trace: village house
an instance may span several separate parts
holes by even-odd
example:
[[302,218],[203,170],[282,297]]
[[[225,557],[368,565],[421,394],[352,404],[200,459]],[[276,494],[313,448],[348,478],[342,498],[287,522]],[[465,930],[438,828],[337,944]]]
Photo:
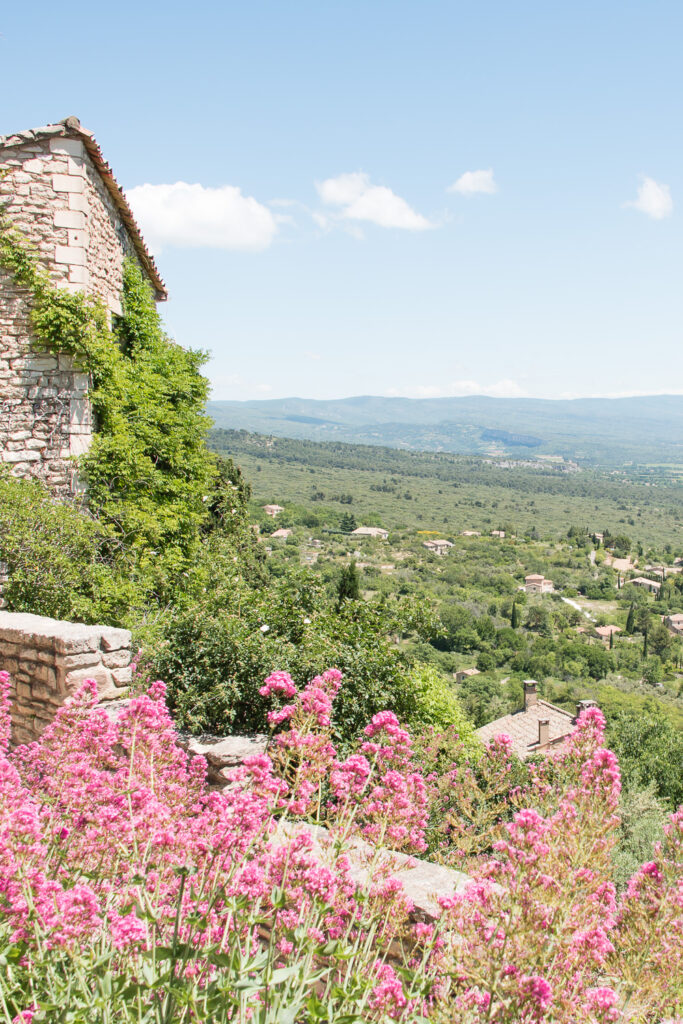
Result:
[[466,669],[457,670],[453,675],[454,680],[458,683],[462,683],[466,679],[473,676],[480,674],[479,670],[475,668],[470,668]]
[[454,546],[452,542],[444,539],[438,539],[436,540],[428,540],[423,542],[423,546],[434,553],[440,556],[446,554],[450,548]]
[[541,574],[532,573],[525,576],[524,590],[528,593],[548,593],[553,591],[553,584],[551,580],[547,579]]
[[500,539],[504,539],[506,535],[504,530],[493,530],[492,529],[491,534],[492,537],[496,537]]
[[466,530],[461,532],[461,536],[468,537],[480,537],[482,532],[474,530]]
[[524,708],[516,712],[504,716],[478,729],[477,734],[486,744],[499,735],[504,734],[510,738],[513,752],[522,760],[535,754],[547,752],[560,746],[573,731],[579,714],[585,708],[596,705],[595,701],[589,700],[578,701],[576,716],[538,697],[536,680],[525,680],[524,685]]
[[[167,292],[123,194],[94,137],[74,116],[61,122],[0,137],[0,209],[3,216],[30,242],[55,285],[72,292],[84,292],[100,299],[111,314],[121,315],[123,259],[130,256],[141,268],[158,302],[167,298]],[[74,459],[89,449],[95,426],[88,393],[89,377],[70,356],[38,349],[30,324],[32,298],[27,289],[18,286],[9,272],[0,268],[0,462],[9,465],[14,476],[41,479],[56,495],[67,496],[79,489]]]
[[608,645],[612,636],[621,632],[621,627],[611,624],[603,626],[597,626],[595,629],[595,633]]
[[664,623],[671,631],[677,635],[683,636],[683,614],[680,613],[677,613],[663,617]]
[[644,577],[637,577],[627,581],[627,583],[650,591],[656,594],[658,594],[661,587],[661,582],[654,581]]
[[267,516],[275,517],[279,514],[284,511],[284,507],[277,504],[267,504],[261,507]]
[[352,536],[364,536],[381,539],[382,540],[388,540],[389,532],[383,528],[366,526],[361,526],[352,531]]
[[283,528],[279,528],[273,532],[270,536],[276,539],[287,539],[292,533],[292,529]]

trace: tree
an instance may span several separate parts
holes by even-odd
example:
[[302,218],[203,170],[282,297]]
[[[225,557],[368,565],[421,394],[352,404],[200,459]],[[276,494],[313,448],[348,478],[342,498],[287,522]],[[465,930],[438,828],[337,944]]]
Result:
[[661,658],[665,658],[668,651],[671,646],[672,640],[670,633],[664,624],[660,621],[654,621],[651,625],[648,631],[648,642],[654,654]]
[[357,528],[357,524],[355,517],[352,513],[344,513],[340,519],[340,528],[343,533],[350,533]]
[[633,602],[631,602],[628,613],[627,618],[625,630],[628,635],[632,635],[634,631],[635,625],[635,606]]
[[512,629],[518,629],[521,623],[521,617],[519,609],[517,602],[513,602],[512,606],[511,615],[511,625]]
[[342,568],[339,580],[337,586],[337,606],[339,609],[346,600],[359,600],[361,596],[360,591],[360,582],[358,573],[355,562],[352,561],[349,565]]

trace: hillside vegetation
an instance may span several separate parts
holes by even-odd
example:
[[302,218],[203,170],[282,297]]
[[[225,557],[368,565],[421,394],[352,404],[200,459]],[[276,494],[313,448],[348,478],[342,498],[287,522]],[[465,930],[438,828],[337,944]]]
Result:
[[218,428],[242,429],[291,438],[391,446],[403,449],[521,457],[554,455],[588,464],[616,466],[626,462],[682,464],[683,460],[683,397],[676,395],[614,399],[547,400],[490,398],[477,396],[459,398],[415,399],[365,396],[334,400],[288,399],[239,402],[211,401],[207,409]]

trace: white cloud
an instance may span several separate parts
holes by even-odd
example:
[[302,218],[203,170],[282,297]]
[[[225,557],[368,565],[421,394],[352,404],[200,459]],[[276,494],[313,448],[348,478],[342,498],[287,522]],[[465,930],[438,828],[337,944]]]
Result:
[[373,185],[368,175],[361,172],[340,174],[315,185],[322,201],[327,205],[340,208],[338,216],[343,219],[370,222],[383,227],[417,231],[429,229],[434,226],[423,216],[411,208],[407,202],[386,186]]
[[647,176],[642,176],[636,200],[627,202],[623,205],[638,210],[657,220],[670,216],[673,210],[673,203],[668,185],[662,184]]
[[434,398],[476,396],[503,397],[524,397],[526,393],[522,389],[516,380],[508,379],[503,379],[490,384],[482,384],[472,379],[463,379],[440,385],[417,385],[404,389],[393,389],[387,393],[390,397]]
[[214,188],[180,181],[173,184],[145,184],[131,189],[125,193],[146,239],[157,252],[165,245],[196,248],[201,247],[235,250],[261,251],[270,245],[277,231],[276,219],[270,210],[252,197],[242,195],[240,188],[228,185]]
[[458,193],[463,195],[484,194],[493,194],[498,191],[498,187],[494,179],[494,173],[492,168],[485,170],[468,171],[462,174],[457,181],[447,188],[448,192]]

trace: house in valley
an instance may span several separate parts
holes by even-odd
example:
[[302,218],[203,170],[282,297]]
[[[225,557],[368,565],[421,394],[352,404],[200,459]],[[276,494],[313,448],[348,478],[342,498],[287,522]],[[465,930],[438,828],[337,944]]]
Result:
[[361,526],[352,531],[352,536],[367,537],[375,538],[383,540],[388,540],[389,533],[385,528],[366,526]]
[[478,729],[477,734],[486,744],[502,733],[510,738],[513,752],[522,760],[538,753],[546,753],[560,746],[574,730],[577,718],[581,711],[590,706],[596,706],[596,702],[591,700],[579,701],[575,715],[540,698],[537,692],[537,683],[533,680],[525,680],[524,685],[524,707],[518,711],[504,716]]
[[447,553],[454,546],[452,542],[444,539],[437,539],[433,540],[428,540],[423,542],[423,546],[435,554],[441,556]]
[[457,683],[461,683],[468,678],[476,675],[481,674],[479,670],[475,668],[469,668],[456,671],[453,675],[453,677]]
[[627,583],[650,591],[655,594],[658,594],[661,588],[661,582],[656,581],[643,577],[637,577],[627,581]]
[[528,593],[539,593],[539,594],[552,592],[554,588],[551,580],[545,578],[542,574],[533,573],[525,576],[524,590]]
[[675,613],[665,616],[663,619],[664,623],[674,634],[683,636],[683,614],[679,613]]
[[275,517],[284,511],[284,507],[277,504],[267,504],[261,507],[267,516]]

